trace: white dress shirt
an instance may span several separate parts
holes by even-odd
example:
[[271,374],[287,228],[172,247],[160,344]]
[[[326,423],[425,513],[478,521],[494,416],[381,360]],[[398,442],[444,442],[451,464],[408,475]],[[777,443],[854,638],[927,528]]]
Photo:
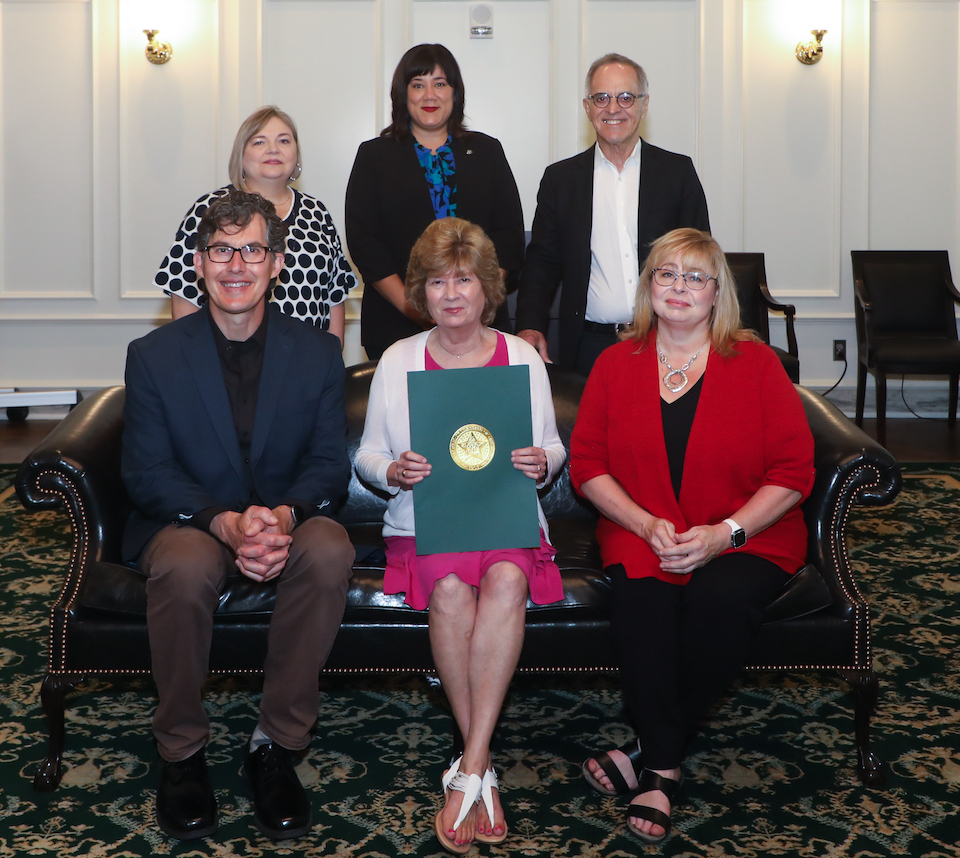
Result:
[[620,171],[605,157],[599,145],[595,147],[593,196],[592,204],[591,265],[586,311],[586,320],[601,323],[629,322],[632,318],[639,273],[639,264],[637,243],[640,184],[640,140]]

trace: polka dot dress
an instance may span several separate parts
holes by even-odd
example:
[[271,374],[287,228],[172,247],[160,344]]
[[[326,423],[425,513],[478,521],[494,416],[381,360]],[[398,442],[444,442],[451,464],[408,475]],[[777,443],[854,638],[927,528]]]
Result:
[[[285,221],[288,228],[284,266],[279,275],[272,297],[283,313],[328,329],[331,307],[344,301],[349,291],[357,285],[357,279],[343,253],[339,237],[329,213],[320,201],[294,189],[294,202]],[[198,199],[179,226],[174,243],[155,276],[154,283],[168,294],[177,295],[201,307],[207,300],[197,285],[197,277],[193,264],[193,255],[196,248],[196,229],[207,208],[214,199],[227,193],[230,185]]]

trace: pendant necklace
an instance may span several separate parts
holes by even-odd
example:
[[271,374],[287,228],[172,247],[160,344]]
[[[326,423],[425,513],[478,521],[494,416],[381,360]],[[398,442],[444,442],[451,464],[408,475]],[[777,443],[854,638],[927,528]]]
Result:
[[439,333],[436,334],[435,339],[440,348],[449,355],[459,360],[464,356],[471,354],[481,347],[484,342],[484,331],[481,329],[479,342],[473,347],[468,350],[458,354],[455,353],[446,348],[441,341]]
[[[662,348],[658,337],[656,343],[657,352],[660,361],[669,371],[663,378],[663,383],[667,390],[673,393],[679,393],[688,383],[688,378],[686,372],[709,342],[709,338],[680,369],[673,368],[667,360]],[[669,380],[675,376],[679,376],[679,382],[672,382]]]

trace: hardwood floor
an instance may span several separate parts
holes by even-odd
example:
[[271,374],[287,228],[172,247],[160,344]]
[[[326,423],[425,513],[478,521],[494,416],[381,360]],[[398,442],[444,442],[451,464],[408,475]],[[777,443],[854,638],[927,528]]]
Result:
[[[945,419],[887,419],[887,447],[900,462],[951,462],[960,461],[960,426],[949,429]],[[0,415],[0,463],[18,463],[55,427],[57,420],[30,420],[20,423],[12,423]],[[875,438],[875,419],[864,419],[864,429]]]
[[53,420],[28,420],[18,423],[7,420],[0,411],[0,463],[8,464],[21,462],[37,444],[50,433],[59,421]]

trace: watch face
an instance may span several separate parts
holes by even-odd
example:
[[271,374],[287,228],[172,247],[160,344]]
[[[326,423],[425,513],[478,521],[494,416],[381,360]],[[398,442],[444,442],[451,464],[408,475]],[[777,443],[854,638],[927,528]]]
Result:
[[733,532],[731,538],[731,543],[734,548],[740,548],[744,546],[746,542],[746,536],[745,532],[742,528]]

